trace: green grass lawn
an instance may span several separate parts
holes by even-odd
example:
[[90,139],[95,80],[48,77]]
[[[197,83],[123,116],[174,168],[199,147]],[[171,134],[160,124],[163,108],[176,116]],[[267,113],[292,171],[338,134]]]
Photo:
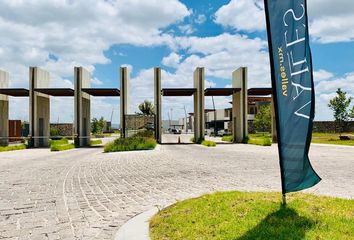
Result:
[[24,144],[20,144],[18,145],[14,145],[4,146],[0,146],[0,152],[11,151],[18,150],[22,150],[26,149],[26,145]]
[[90,140],[90,146],[96,146],[102,144],[102,140],[98,139],[94,139],[96,140]]
[[75,148],[75,145],[73,144],[52,144],[50,147],[51,151],[63,151],[73,149]]
[[203,140],[201,143],[201,145],[208,147],[216,147],[216,143],[213,141],[207,140]]
[[[312,143],[331,144],[346,145],[350,146],[354,146],[354,140],[340,140],[339,138],[339,134],[335,133],[313,133],[312,136]],[[341,135],[350,134],[354,135],[354,133],[344,133]]]
[[281,193],[254,193],[232,192],[222,192],[180,202],[161,211],[150,220],[150,234],[153,240],[193,240],[197,239],[204,240],[229,240],[280,239],[311,239],[320,240],[324,239],[335,240],[353,239],[354,227],[354,200],[348,200],[297,193],[288,195],[288,204],[285,208],[280,206],[281,198]]
[[[313,133],[312,136],[312,143],[331,144],[343,145],[354,146],[354,140],[340,140],[339,138],[339,134],[337,133]],[[259,133],[255,134],[249,134],[248,137],[248,144],[262,145],[266,145],[267,146],[271,144],[271,134],[267,133],[263,134],[262,133]],[[232,142],[232,136],[224,136],[221,141]],[[350,134],[354,135],[354,133],[344,133],[341,135]]]
[[249,144],[265,146],[270,146],[272,143],[271,134],[267,133],[258,133],[256,134],[249,134],[248,137],[249,138],[247,143]]

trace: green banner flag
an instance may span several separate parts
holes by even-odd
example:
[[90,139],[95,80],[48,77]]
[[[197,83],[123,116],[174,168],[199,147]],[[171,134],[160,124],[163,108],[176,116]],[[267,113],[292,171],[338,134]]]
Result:
[[305,0],[264,0],[265,7],[269,48],[274,104],[276,116],[278,142],[283,194],[301,190],[311,187],[318,183],[321,179],[316,173],[311,165],[308,155],[312,134],[315,100],[313,79],[311,54],[309,44],[307,9]]

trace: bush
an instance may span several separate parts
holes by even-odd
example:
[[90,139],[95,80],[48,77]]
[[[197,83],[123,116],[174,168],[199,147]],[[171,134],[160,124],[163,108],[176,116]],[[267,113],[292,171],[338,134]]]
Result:
[[58,128],[54,127],[50,127],[50,136],[59,136],[59,132]]
[[222,141],[229,142],[233,142],[233,136],[231,135],[226,135],[222,137]]
[[50,146],[57,145],[64,145],[69,143],[68,139],[67,138],[63,138],[59,140],[50,140],[49,144]]
[[102,144],[102,140],[96,139],[98,140],[91,140],[90,142],[90,146],[93,146]]
[[217,144],[213,141],[208,140],[204,140],[200,143],[203,145],[209,147],[215,147],[216,145]]
[[52,144],[50,148],[51,148],[51,151],[63,151],[71,149],[74,149],[75,147],[75,145],[73,144]]
[[25,144],[22,144],[18,145],[4,146],[0,146],[0,152],[11,151],[17,150],[21,150],[26,149],[26,145]]
[[113,152],[128,151],[147,150],[151,150],[155,148],[157,144],[155,140],[151,138],[147,138],[136,136],[132,136],[134,137],[123,138],[119,138],[114,141],[109,143],[105,145],[104,150],[104,152]]
[[154,136],[154,132],[150,130],[143,130],[145,131],[140,131],[135,134],[134,136],[138,137],[149,138],[153,138]]
[[271,139],[268,137],[264,137],[263,142],[263,146],[271,146],[272,144]]

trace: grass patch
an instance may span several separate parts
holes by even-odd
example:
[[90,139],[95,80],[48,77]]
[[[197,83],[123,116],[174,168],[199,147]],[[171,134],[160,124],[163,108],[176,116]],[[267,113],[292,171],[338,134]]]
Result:
[[155,148],[157,144],[156,140],[152,138],[148,138],[137,136],[131,136],[133,137],[123,138],[119,138],[105,145],[104,150],[104,152],[113,152],[128,151],[147,150],[151,150]]
[[94,146],[102,144],[102,140],[98,139],[94,140],[90,140],[90,146]]
[[52,144],[50,147],[51,151],[63,151],[73,149],[75,148],[75,145],[73,144]]
[[201,143],[201,145],[208,147],[216,147],[216,143],[213,141],[207,140],[203,140]]
[[231,135],[226,135],[222,137],[222,141],[229,142],[233,142],[233,136]]
[[[339,138],[340,134],[336,133],[312,133],[312,143],[329,144],[346,145],[350,146],[354,146],[354,140],[340,140]],[[353,134],[354,136],[354,133],[346,133],[349,134]],[[341,134],[343,135],[347,134],[345,133]]]
[[27,148],[28,147],[24,144],[20,144],[18,145],[2,146],[0,146],[0,152],[11,151],[19,150],[23,150]]
[[271,134],[267,133],[264,133],[260,134],[250,134],[249,133],[248,138],[245,142],[245,143],[249,144],[265,146],[271,146],[272,143]]
[[63,138],[59,140],[50,140],[49,142],[49,146],[58,145],[62,145],[69,144],[69,140],[67,138]]
[[239,239],[243,240],[264,239],[331,239],[352,239],[354,226],[354,201],[299,193],[288,194],[288,207],[280,207],[281,193],[258,193],[224,192],[203,196],[195,199],[185,200],[163,210],[153,217],[150,222],[150,235],[153,240],[193,240],[197,239],[224,240]]

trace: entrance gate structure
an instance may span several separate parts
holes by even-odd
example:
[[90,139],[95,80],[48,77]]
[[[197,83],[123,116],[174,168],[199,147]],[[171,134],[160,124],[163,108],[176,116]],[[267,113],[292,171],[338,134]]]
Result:
[[[0,70],[0,145],[8,145],[8,125],[9,111],[8,96],[19,97],[29,97],[30,135],[29,135],[31,146],[36,147],[41,147],[48,146],[49,138],[49,124],[50,96],[63,97],[74,96],[75,108],[75,118],[74,122],[75,130],[75,142],[78,147],[88,146],[90,137],[91,110],[90,103],[90,96],[120,96],[120,102],[121,136],[126,137],[126,130],[125,126],[127,113],[129,114],[128,80],[129,76],[128,70],[125,66],[120,68],[120,79],[121,91],[116,88],[90,88],[91,77],[88,71],[81,67],[75,67],[74,72],[74,80],[75,89],[65,88],[48,88],[50,79],[48,72],[36,67],[31,67],[29,71],[29,90],[22,88],[8,88],[9,76],[6,72]],[[241,67],[232,73],[232,88],[204,88],[205,75],[204,68],[198,67],[194,72],[194,88],[171,88],[161,89],[161,68],[154,68],[155,135],[157,142],[161,143],[162,124],[161,113],[162,107],[161,96],[194,96],[194,136],[196,141],[204,140],[205,118],[205,104],[204,100],[205,96],[228,96],[232,95],[232,131],[234,142],[242,142],[244,138],[248,135],[248,129],[247,125],[248,117],[248,103],[247,99],[248,95],[253,96],[272,95],[272,88],[252,88],[247,90],[247,67]],[[272,130],[273,142],[276,142],[275,119],[273,109],[272,114]]]
[[8,88],[8,80],[9,76],[7,72],[0,71],[0,145],[8,145],[8,137],[9,111],[8,96],[17,97],[29,97],[29,120],[30,124],[29,133],[29,147],[45,147],[49,146],[50,130],[50,96],[61,97],[74,97],[75,107],[75,113],[74,126],[75,132],[74,139],[77,147],[89,146],[90,141],[91,117],[90,96],[120,96],[120,91],[116,88],[90,88],[91,77],[88,71],[81,67],[74,67],[75,89],[65,88],[49,88],[50,77],[48,72],[37,67],[30,67],[29,72],[29,89],[19,88]]
[[161,143],[161,96],[194,96],[194,138],[196,142],[203,140],[205,133],[205,96],[228,96],[232,95],[233,99],[233,105],[232,109],[233,117],[233,136],[234,142],[242,142],[248,134],[247,123],[247,111],[248,107],[247,94],[247,68],[243,67],[236,70],[232,75],[232,88],[211,88],[205,89],[204,87],[205,77],[204,68],[198,67],[194,72],[194,88],[166,88],[161,90],[161,72],[160,68],[155,68],[154,72],[155,100],[155,114],[156,118],[155,123],[155,137],[158,142]]

